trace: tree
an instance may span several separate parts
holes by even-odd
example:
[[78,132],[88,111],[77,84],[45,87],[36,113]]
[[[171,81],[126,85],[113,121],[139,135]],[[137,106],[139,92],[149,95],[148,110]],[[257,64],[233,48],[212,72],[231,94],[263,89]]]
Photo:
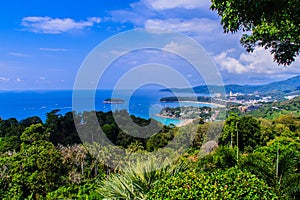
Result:
[[50,130],[50,141],[55,145],[62,143],[62,137],[60,132],[61,128],[60,119],[61,119],[61,115],[60,114],[56,114],[61,110],[54,110],[48,113],[47,114],[46,125]]
[[31,117],[29,117],[20,121],[19,124],[24,127],[28,127],[33,124],[41,124],[43,123],[41,119],[39,117],[35,116]]
[[221,145],[227,144],[229,143],[231,147],[233,144],[233,138],[236,134],[237,130],[237,123],[239,122],[239,118],[236,114],[232,113],[231,113],[226,120],[224,125],[222,134],[220,138],[219,139],[219,144],[223,144]]
[[48,113],[47,112],[46,126],[49,130],[50,134],[50,141],[55,145],[61,144],[66,145],[77,144],[81,143],[81,141],[79,137],[75,127],[73,113],[69,112],[64,115],[59,114],[57,113],[61,110],[54,110]]
[[39,140],[29,145],[24,145],[20,152],[10,157],[6,157],[4,162],[0,164],[2,167],[6,167],[7,171],[7,176],[5,182],[2,181],[2,186],[4,183],[7,187],[3,187],[2,196],[5,199],[23,199],[27,198],[32,199],[41,199],[41,197],[45,197],[47,193],[56,189],[64,182],[62,177],[64,174],[63,166],[60,152],[56,150],[53,144],[49,142],[43,140]]
[[171,131],[167,132],[169,133],[164,133],[160,132],[152,136],[148,139],[146,143],[146,147],[147,151],[154,151],[160,148],[161,148],[165,147],[168,143],[168,142],[174,138],[174,133]]
[[211,10],[217,11],[217,14],[222,17],[221,22],[225,33],[231,32],[235,33],[239,31],[246,32],[242,37],[240,43],[246,48],[248,52],[252,52],[257,47],[263,47],[266,49],[271,49],[271,53],[274,55],[274,59],[278,64],[289,65],[295,60],[295,57],[299,55],[300,49],[300,39],[299,35],[300,31],[300,0],[238,0],[240,1],[232,0],[212,0]]
[[0,194],[5,199],[23,199],[27,198],[32,199],[40,199],[45,196],[49,192],[57,189],[64,181],[63,177],[65,174],[65,169],[62,161],[60,152],[55,148],[53,144],[47,141],[49,138],[48,130],[41,124],[32,124],[31,126],[26,128],[20,138],[22,142],[20,152],[11,155],[7,154],[3,159],[0,159],[0,171],[4,170],[5,173],[0,175],[3,179],[0,183],[1,189],[3,190]]
[[62,163],[67,166],[69,174],[69,182],[79,184],[85,177],[85,167],[87,163],[87,151],[82,144],[75,144],[75,145],[69,146],[65,146],[59,145],[58,148],[60,151],[62,159]]
[[47,133],[48,130],[41,124],[33,124],[29,127],[27,127],[20,137],[21,141],[25,144],[30,144],[36,141],[43,140],[48,141],[49,139],[49,133]]
[[3,153],[10,151],[12,152],[15,151],[19,151],[21,144],[20,138],[17,136],[12,136],[8,137],[8,136],[0,139],[0,154]]
[[262,145],[261,133],[260,130],[260,122],[255,119],[255,118],[247,116],[244,116],[240,118],[236,115],[232,114],[226,119],[222,135],[219,140],[219,144],[224,145],[228,145],[232,146],[233,145],[237,145],[237,139],[238,141],[238,148],[242,151],[246,151],[250,152],[254,149]]
[[300,164],[300,148],[299,141],[290,138],[284,137],[279,137],[269,142],[268,146],[265,146],[257,149],[255,152],[242,157],[239,167],[248,171],[254,174],[269,184],[269,186],[273,187],[278,196],[281,196],[282,198],[299,199],[300,195],[300,172],[299,168]]
[[199,160],[197,164],[198,164],[198,167],[196,169],[200,171],[212,171],[220,169],[224,170],[235,166],[237,165],[236,153],[236,149],[225,146],[220,146],[220,147],[216,149],[216,151],[212,154],[210,154],[200,159]]
[[18,120],[14,118],[10,118],[6,120],[2,120],[0,123],[0,137],[9,136],[20,136],[22,134],[23,130],[19,125],[18,122]]

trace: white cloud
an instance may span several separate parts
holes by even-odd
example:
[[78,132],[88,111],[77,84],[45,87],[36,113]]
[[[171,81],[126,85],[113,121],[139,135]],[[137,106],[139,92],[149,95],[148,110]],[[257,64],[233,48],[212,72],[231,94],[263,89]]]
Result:
[[248,73],[260,75],[273,75],[285,73],[289,73],[291,74],[300,72],[300,62],[299,57],[292,65],[288,67],[278,66],[276,62],[274,62],[273,58],[269,51],[262,48],[256,48],[253,53],[242,53],[238,59],[229,56],[229,52],[224,52],[214,57],[215,62],[221,67],[221,70],[231,73],[236,74]]
[[46,77],[42,76],[38,78],[43,81],[46,80]]
[[177,43],[173,41],[171,41],[171,42],[163,47],[164,50],[175,51],[182,50],[182,46],[181,46]]
[[29,57],[29,55],[23,53],[15,52],[8,52],[9,55],[17,57]]
[[65,32],[67,32],[73,30],[78,30],[83,29],[87,27],[91,27],[95,24],[100,23],[101,19],[97,17],[91,17],[86,19],[88,20],[84,21],[76,21],[73,19],[69,18],[65,18],[61,19],[59,18],[43,17],[31,16],[29,17],[24,17],[22,20],[21,24],[25,29],[26,30],[37,33],[50,34],[59,34]]
[[[216,13],[210,10],[209,7],[211,3],[210,0],[141,0],[131,3],[129,8],[121,10],[115,10],[110,12],[110,17],[105,18],[108,21],[119,22],[122,26],[125,23],[130,23],[136,28],[147,28],[150,32],[150,28],[156,28],[167,29],[179,32],[185,34],[200,43],[207,51],[211,52],[215,55],[220,53],[225,49],[232,48],[236,48],[240,47],[239,40],[241,36],[241,33],[233,34],[224,34],[222,27],[220,24],[220,19],[216,17]],[[152,33],[160,33],[160,31],[156,32],[152,29]]]
[[0,81],[6,81],[4,82],[11,80],[9,78],[5,77],[0,77]]
[[175,52],[180,54],[183,55],[187,55],[187,54],[195,58],[195,59],[200,57],[198,55],[196,50],[198,50],[196,47],[196,49],[192,46],[188,44],[184,44],[177,41],[178,42],[171,41],[171,42],[164,46],[162,49],[163,50],[171,52]]
[[16,80],[16,82],[23,82],[25,80],[20,79],[22,78],[17,77]]
[[[194,43],[187,40],[183,40],[181,41],[177,39],[175,40],[177,41],[172,41],[165,45],[162,49],[172,54],[174,53],[179,56],[185,59],[193,60],[194,61],[203,60],[207,59],[207,57],[208,53],[202,48]],[[170,59],[174,59],[172,56],[168,55],[168,56]]]
[[64,52],[68,51],[68,49],[62,48],[39,48],[39,50],[44,51],[59,52]]
[[209,8],[210,4],[211,6],[211,1],[209,0],[147,0],[148,3],[156,10],[162,10],[178,8],[192,9],[203,8]]
[[[204,17],[202,16],[213,17],[215,20],[215,15],[209,8],[211,3],[210,0],[141,0],[130,4],[130,8],[126,9],[110,11],[110,17],[103,18],[104,20],[124,23],[127,22],[131,23],[139,27],[143,27],[145,23],[148,19],[154,19],[156,18],[165,20],[166,19],[174,18],[189,19],[193,17]],[[207,13],[206,15],[203,13]]]
[[234,73],[239,74],[247,72],[246,66],[245,68],[238,60],[237,60],[231,57],[229,57],[228,58],[227,53],[224,52],[214,57],[215,62],[219,64],[220,64],[222,70],[225,70],[229,72],[230,73]]
[[212,33],[220,29],[219,22],[210,19],[204,18],[200,18],[186,19],[186,20],[178,18],[173,18],[164,20],[158,19],[148,19],[145,23],[145,28],[160,28],[169,29],[174,31],[185,32],[206,33]]

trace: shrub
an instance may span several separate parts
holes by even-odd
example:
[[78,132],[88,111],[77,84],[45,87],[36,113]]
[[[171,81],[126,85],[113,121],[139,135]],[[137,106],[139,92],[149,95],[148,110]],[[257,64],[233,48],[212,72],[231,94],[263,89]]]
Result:
[[217,171],[211,174],[199,173],[189,171],[177,174],[176,176],[160,180],[154,184],[154,188],[149,191],[148,195],[148,199],[252,199],[278,199],[276,195],[266,183],[259,179],[254,175],[247,172],[244,172],[236,168],[231,168],[225,171]]

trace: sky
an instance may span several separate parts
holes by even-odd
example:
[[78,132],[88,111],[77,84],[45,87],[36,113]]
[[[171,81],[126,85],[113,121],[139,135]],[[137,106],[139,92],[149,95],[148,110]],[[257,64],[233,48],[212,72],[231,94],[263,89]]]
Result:
[[[15,0],[2,0],[0,4],[0,90],[36,90],[59,89],[72,89],[81,66],[96,46],[123,32],[138,28],[163,28],[178,32],[192,38],[204,48],[215,64],[225,84],[233,83],[238,84],[260,84],[289,78],[300,74],[300,62],[299,57],[292,66],[285,67],[277,65],[268,51],[259,48],[249,55],[239,42],[242,33],[232,34],[224,34],[217,14],[209,9],[211,0],[93,0],[85,1],[63,0],[29,0],[25,1]],[[131,52],[114,61],[108,68],[105,74],[105,78],[99,82],[99,88],[110,88],[114,86],[118,78],[135,66],[155,62],[173,67],[195,86],[203,83],[191,66],[182,59],[163,51],[141,50],[143,51]],[[172,41],[164,46],[176,48],[181,48],[180,44]],[[148,77],[149,73],[141,73],[132,78],[141,79]],[[173,77],[168,77],[171,81]]]

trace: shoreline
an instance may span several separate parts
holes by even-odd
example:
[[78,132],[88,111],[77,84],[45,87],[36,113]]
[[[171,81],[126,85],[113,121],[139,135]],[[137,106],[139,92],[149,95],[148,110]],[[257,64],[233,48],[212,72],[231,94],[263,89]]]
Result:
[[193,122],[195,119],[183,119],[172,117],[165,116],[158,114],[156,114],[152,115],[160,118],[171,119],[179,120],[180,122],[175,126],[178,127],[182,127],[187,125]]
[[225,105],[215,103],[211,102],[207,102],[193,101],[159,101],[162,103],[191,103],[202,104],[206,104],[215,106],[221,108],[225,108]]
[[178,127],[183,127],[189,124],[193,123],[194,119],[182,119],[185,120],[181,122],[177,125],[175,126]]

